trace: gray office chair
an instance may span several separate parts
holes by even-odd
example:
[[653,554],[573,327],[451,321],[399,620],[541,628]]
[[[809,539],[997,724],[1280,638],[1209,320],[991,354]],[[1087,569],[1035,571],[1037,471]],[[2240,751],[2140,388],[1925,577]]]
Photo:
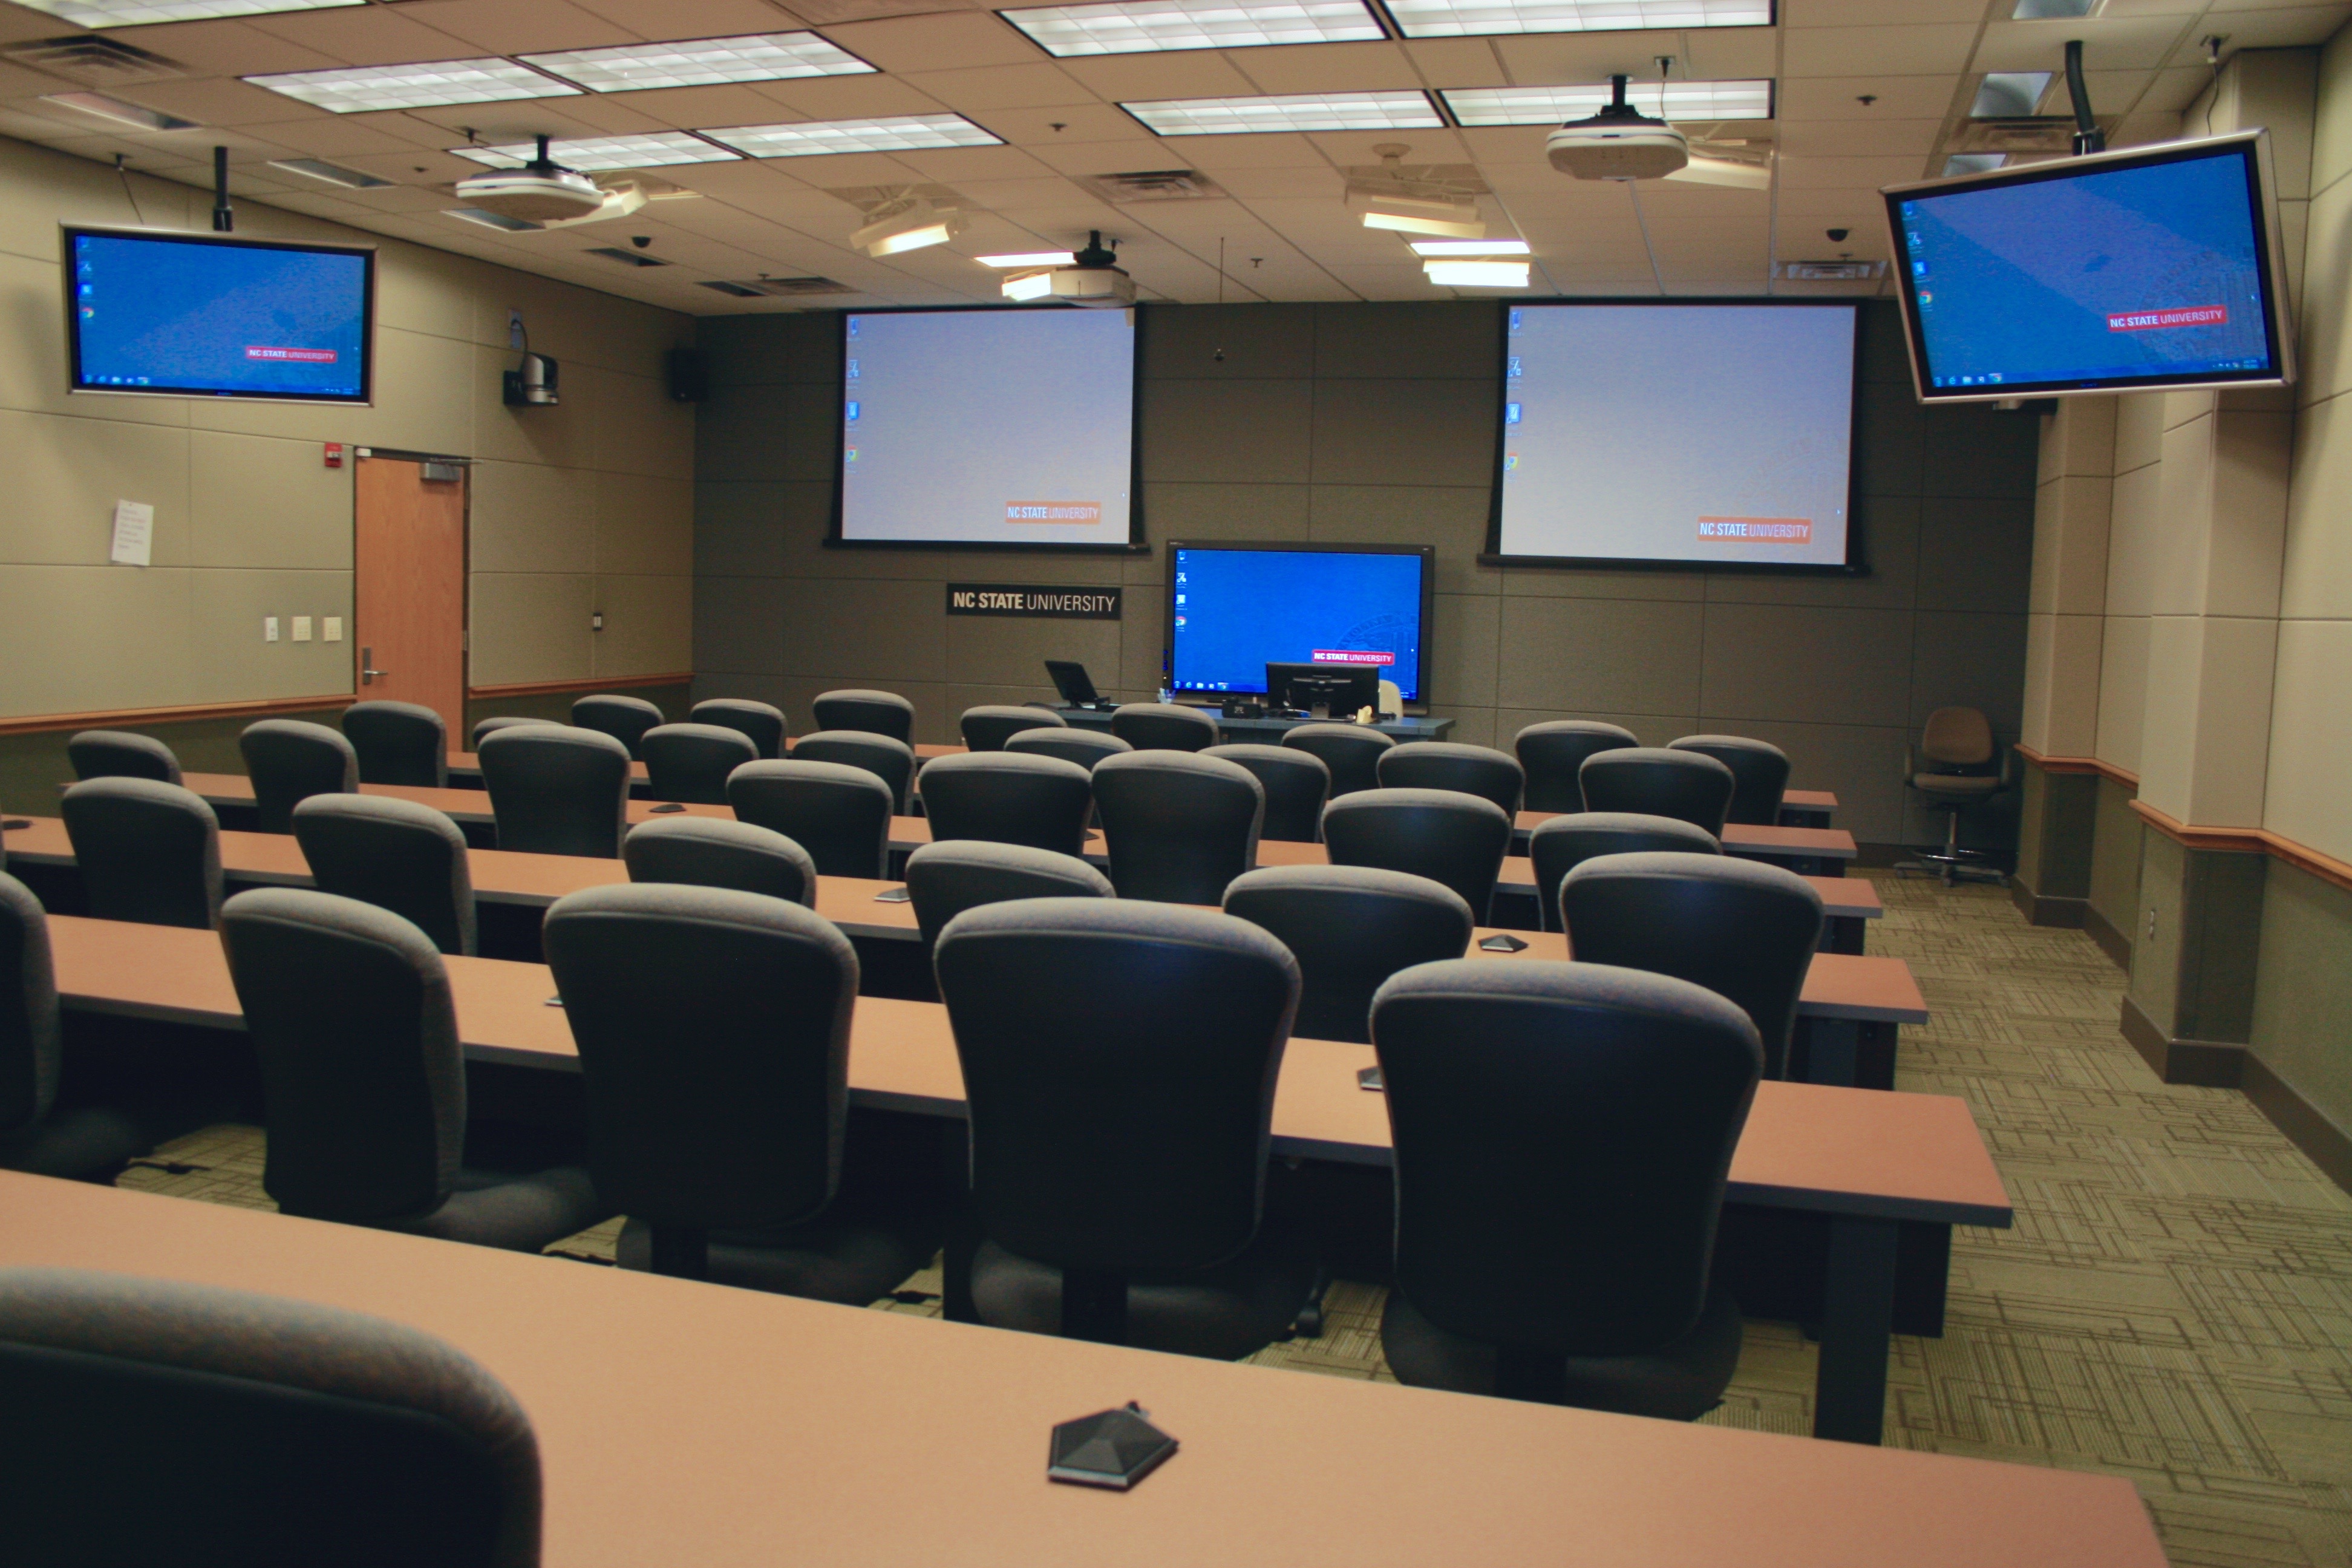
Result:
[[1906,748],[1906,787],[1929,808],[1947,814],[1947,830],[1940,847],[1916,849],[1914,860],[1898,864],[1898,872],[1925,871],[1937,876],[1948,886],[1962,880],[2005,881],[2005,875],[1989,862],[1989,852],[1959,847],[1957,837],[1962,815],[1981,808],[2010,786],[2010,752],[1998,746],[1989,721],[1980,710],[1952,706],[1930,713],[1916,751]]
[[1529,850],[1540,909],[1541,930],[1561,931],[1558,889],[1567,874],[1586,860],[1603,855],[1655,852],[1720,854],[1720,842],[1704,829],[1674,818],[1627,813],[1575,813],[1555,816],[1538,825],[1530,837]]
[[1090,770],[1107,756],[1129,752],[1136,748],[1111,733],[1065,724],[1059,727],[1044,727],[1023,730],[1006,737],[1003,749],[1008,752],[1051,757]]
[[103,777],[72,784],[62,795],[60,809],[80,875],[88,911],[93,918],[204,929],[216,925],[222,903],[223,880],[216,816],[203,799],[184,788],[143,778]]
[[1512,818],[1491,801],[1456,791],[1383,788],[1359,792],[1332,800],[1325,808],[1321,830],[1331,865],[1370,867],[1427,878],[1454,890],[1470,908],[1477,924],[1486,924],[1495,887],[1512,838]]
[[466,839],[455,822],[443,813],[407,800],[354,795],[324,795],[309,797],[295,807],[291,827],[319,890],[386,909],[416,925],[444,954],[473,955],[477,951],[476,910]]
[[300,721],[263,720],[246,727],[238,741],[254,792],[257,829],[268,833],[290,833],[292,809],[304,798],[320,794],[357,793],[360,780],[357,752],[350,741],[332,728]]
[[889,835],[894,805],[888,785],[867,770],[839,763],[789,759],[745,763],[729,780],[729,801],[739,820],[767,827],[794,841],[809,854],[818,874],[873,879],[887,876]]
[[756,743],[739,729],[696,723],[663,724],[646,731],[637,742],[637,752],[646,766],[649,795],[659,801],[715,805],[726,805],[726,780],[735,767],[760,759]]
[[1223,914],[1118,899],[1033,899],[966,910],[939,935],[934,957],[970,1102],[971,1194],[983,1239],[971,1266],[971,1294],[982,1320],[992,1325],[1225,1359],[1245,1356],[1282,1335],[1310,1299],[1318,1270],[1304,1241],[1262,1217],[1274,1090],[1300,982],[1292,956],[1265,931]]
[[1236,879],[1225,892],[1224,911],[1269,931],[1291,952],[1300,967],[1301,994],[1291,1033],[1296,1037],[1369,1043],[1371,998],[1389,976],[1420,963],[1462,958],[1475,927],[1471,910],[1456,892],[1426,878],[1360,866],[1294,866],[1259,868]]
[[1728,1167],[1757,1089],[1761,1056],[1754,1027],[1738,1008],[1694,984],[1588,963],[1458,961],[1410,969],[1381,987],[1371,1014],[1395,1150],[1396,1279],[1381,1321],[1382,1349],[1402,1383],[1681,1420],[1695,1419],[1718,1404],[1738,1363],[1742,1329],[1736,1302],[1709,1274]]
[[132,1110],[102,1105],[60,1106],[62,1024],[45,910],[32,892],[14,878],[0,873],[0,1168],[71,1180],[110,1182],[129,1161],[146,1152],[156,1141],[152,1128]]
[[688,722],[735,729],[751,739],[760,758],[771,760],[782,757],[785,752],[786,718],[782,710],[771,704],[745,699],[709,699],[694,704],[688,713]]
[[413,923],[373,905],[309,889],[268,887],[242,893],[224,906],[220,927],[231,974],[260,1068],[268,1131],[264,1187],[284,1213],[532,1253],[605,1217],[586,1172],[565,1166],[509,1179],[461,1167],[467,1117],[466,1072],[446,964],[429,939]]
[[477,756],[491,805],[500,850],[609,858],[618,857],[631,773],[629,752],[617,738],[593,730],[538,724],[505,728],[482,737]]
[[1581,765],[1579,774],[1585,811],[1662,816],[1689,822],[1720,839],[1737,783],[1727,765],[1697,752],[1663,748],[1623,748],[1596,752]]
[[1095,805],[1087,769],[1050,756],[1004,752],[978,752],[936,758],[923,769],[920,784],[932,841],[968,839],[1028,846],[1072,857],[1085,853],[1087,821]]
[[1329,793],[1330,772],[1320,757],[1302,749],[1264,744],[1236,743],[1210,747],[1200,754],[1234,763],[1257,778],[1265,794],[1265,810],[1260,838],[1293,842],[1316,842],[1319,830],[1321,813]]
[[1525,769],[1512,755],[1489,747],[1439,742],[1412,742],[1392,746],[1376,758],[1376,775],[1380,787],[1454,790],[1488,799],[1515,818],[1525,792]]
[[446,724],[437,711],[423,705],[388,700],[368,700],[356,703],[343,711],[341,730],[356,753],[360,783],[429,787],[446,786],[447,739]]
[[646,732],[667,722],[661,708],[649,700],[625,694],[603,693],[582,696],[572,704],[571,720],[572,726],[600,731],[621,742],[633,760],[641,758],[640,742]]
[[1160,750],[1197,752],[1216,745],[1221,738],[1217,720],[1202,709],[1174,703],[1128,703],[1113,710],[1110,721],[1111,732],[1138,750]]
[[911,745],[914,709],[910,700],[896,693],[866,689],[842,689],[819,694],[811,704],[816,731],[856,730],[883,734]]
[[1343,723],[1314,723],[1297,726],[1284,732],[1280,744],[1315,755],[1326,764],[1330,776],[1329,797],[1334,800],[1357,792],[1379,787],[1376,765],[1381,755],[1396,744],[1392,737],[1375,729]]
[[1765,1077],[1784,1078],[1799,999],[1819,941],[1822,918],[1822,898],[1803,879],[1776,866],[1701,853],[1655,852],[1603,856],[1584,861],[1563,878],[1557,895],[1571,950],[1580,960],[1667,974],[1705,986],[1738,1005],[1754,1023],[1761,1044]]
[[800,738],[790,753],[794,760],[834,763],[865,769],[882,780],[891,789],[896,815],[908,814],[918,757],[910,745],[888,736],[864,731],[824,731]]
[[1091,781],[1107,847],[1110,878],[1120,898],[1214,906],[1234,879],[1254,867],[1265,794],[1255,776],[1234,763],[1193,753],[1139,751],[1107,759],[1095,768]]
[[965,746],[972,752],[1000,752],[1012,735],[1030,729],[1066,727],[1066,721],[1050,709],[1008,705],[981,705],[964,710],[958,723]]
[[831,922],[795,904],[733,889],[662,884],[586,889],[559,900],[547,913],[542,939],[577,1046],[584,1085],[590,1165],[600,1191],[630,1216],[618,1246],[623,1266],[864,1307],[927,1263],[939,1242],[935,1223],[865,1210],[839,1189],[846,1140],[849,1034],[860,969],[848,940]]
[[181,767],[172,749],[163,742],[145,735],[123,731],[93,730],[77,732],[67,742],[68,756],[79,781],[109,776],[142,778],[175,785],[182,783]]
[[1112,897],[1116,894],[1108,878],[1084,859],[1031,847],[971,839],[958,839],[921,846],[908,856],[904,877],[924,942],[929,946],[951,919],[967,909],[1013,900],[1056,897]]
[[541,1484],[535,1435],[520,1405],[487,1370],[444,1342],[398,1323],[320,1305],[202,1285],[68,1268],[0,1268],[0,1444],[11,1456],[0,1482],[12,1559],[24,1563],[194,1563],[301,1568],[322,1562],[467,1568],[534,1568],[541,1559]]
[[1775,826],[1792,766],[1786,752],[1768,742],[1732,735],[1695,734],[1670,742],[1669,749],[1694,752],[1724,763],[1734,773],[1735,789],[1726,819],[1732,824]]
[[567,727],[562,720],[512,715],[495,715],[478,720],[470,729],[471,749],[478,753],[484,737],[501,729],[525,726],[549,726],[560,728]]
[[633,882],[686,884],[756,893],[814,908],[818,874],[808,852],[786,836],[747,822],[677,816],[642,823],[631,828],[623,843],[623,857]]
[[1527,773],[1523,810],[1550,812],[1580,812],[1585,810],[1579,773],[1585,759],[1601,752],[1637,747],[1641,743],[1633,732],[1614,724],[1582,721],[1553,721],[1527,725],[1517,733],[1513,747]]

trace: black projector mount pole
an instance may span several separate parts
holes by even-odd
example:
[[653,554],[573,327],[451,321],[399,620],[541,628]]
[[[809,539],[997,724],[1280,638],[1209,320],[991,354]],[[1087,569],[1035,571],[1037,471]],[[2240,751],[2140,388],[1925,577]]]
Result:
[[2064,71],[2076,126],[2073,140],[2073,152],[2077,157],[2106,151],[2105,137],[2094,118],[2083,68],[2083,41],[2071,39],[2065,44]]
[[214,149],[215,200],[212,215],[212,226],[216,233],[231,233],[234,229],[234,216],[230,204],[228,185],[228,148],[217,145]]

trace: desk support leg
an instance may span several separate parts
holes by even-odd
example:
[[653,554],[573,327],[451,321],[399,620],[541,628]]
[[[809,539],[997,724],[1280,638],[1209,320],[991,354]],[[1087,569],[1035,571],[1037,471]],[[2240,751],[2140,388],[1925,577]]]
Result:
[[1817,1368],[1814,1436],[1874,1445],[1882,1439],[1896,1276],[1899,1226],[1896,1221],[1840,1216],[1832,1219],[1825,1292],[1825,1312]]
[[1855,1020],[1816,1016],[1802,1020],[1808,1042],[1806,1079],[1815,1084],[1852,1087],[1855,1084],[1862,1026]]
[[944,1122],[940,1132],[942,1184],[950,1198],[942,1252],[942,1317],[950,1321],[975,1323],[981,1321],[972,1295],[972,1265],[981,1237],[969,1185],[969,1123],[960,1118]]
[[1862,954],[1865,950],[1867,920],[1853,916],[1832,916],[1824,920],[1819,951],[1845,954]]

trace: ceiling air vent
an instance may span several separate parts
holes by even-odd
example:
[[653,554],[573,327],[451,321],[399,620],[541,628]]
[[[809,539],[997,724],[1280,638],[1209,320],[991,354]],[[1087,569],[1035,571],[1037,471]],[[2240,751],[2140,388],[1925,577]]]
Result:
[[667,260],[636,251],[616,247],[592,247],[584,253],[637,268],[652,268],[671,265]]
[[1831,260],[1802,260],[1780,263],[1775,268],[1779,276],[1786,279],[1817,281],[1860,281],[1874,279],[1883,275],[1885,266],[1883,260],[1844,258]]
[[0,57],[13,63],[89,85],[103,87],[175,79],[187,75],[186,68],[174,61],[106,35],[93,33],[17,42],[0,51]]
[[1170,200],[1221,198],[1228,195],[1212,178],[1195,170],[1165,170],[1111,174],[1080,178],[1077,183],[1113,205]]
[[800,297],[824,295],[854,294],[862,291],[852,286],[824,277],[764,278],[744,280],[705,280],[701,286],[739,298],[763,297]]

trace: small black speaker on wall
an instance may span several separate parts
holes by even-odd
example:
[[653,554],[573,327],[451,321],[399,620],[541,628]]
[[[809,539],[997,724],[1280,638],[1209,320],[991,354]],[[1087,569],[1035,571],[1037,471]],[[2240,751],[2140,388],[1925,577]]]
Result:
[[703,356],[697,348],[678,348],[670,350],[667,357],[667,384],[673,400],[688,403],[699,403],[708,397],[707,371]]

